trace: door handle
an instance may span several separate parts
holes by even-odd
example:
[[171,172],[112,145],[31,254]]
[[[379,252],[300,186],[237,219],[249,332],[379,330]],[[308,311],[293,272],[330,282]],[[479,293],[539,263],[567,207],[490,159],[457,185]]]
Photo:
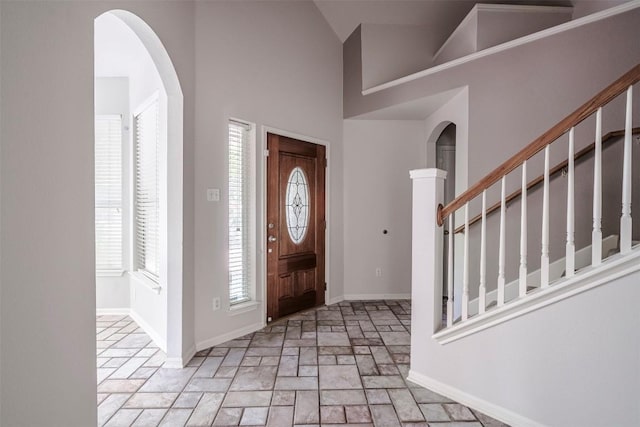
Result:
[[277,238],[274,236],[272,235],[268,237],[268,241],[272,243],[277,241]]

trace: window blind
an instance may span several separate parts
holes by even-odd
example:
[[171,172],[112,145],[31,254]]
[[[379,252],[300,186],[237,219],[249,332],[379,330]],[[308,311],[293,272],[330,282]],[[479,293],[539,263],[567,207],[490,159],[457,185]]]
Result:
[[250,125],[231,121],[229,125],[228,164],[229,169],[228,182],[229,220],[228,241],[229,292],[231,305],[241,303],[250,300],[250,288],[252,281],[253,270],[252,259],[252,240],[251,236],[252,224],[252,187],[251,180],[253,176],[251,157]]
[[100,115],[95,118],[95,228],[96,254],[96,272],[102,272],[123,270],[123,263],[122,250],[123,246],[122,183],[122,118],[118,115]]
[[153,280],[158,281],[159,271],[159,144],[158,102],[156,100],[135,116],[136,159],[135,166],[135,247],[136,269],[144,273]]

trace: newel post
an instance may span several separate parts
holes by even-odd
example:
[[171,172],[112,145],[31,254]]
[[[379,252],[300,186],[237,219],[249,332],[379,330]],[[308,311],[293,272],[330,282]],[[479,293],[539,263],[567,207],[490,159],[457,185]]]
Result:
[[412,349],[418,349],[424,345],[418,342],[430,336],[442,326],[443,264],[443,228],[437,224],[437,210],[444,198],[444,182],[447,172],[437,169],[411,170],[410,174],[413,184],[412,226],[412,331]]

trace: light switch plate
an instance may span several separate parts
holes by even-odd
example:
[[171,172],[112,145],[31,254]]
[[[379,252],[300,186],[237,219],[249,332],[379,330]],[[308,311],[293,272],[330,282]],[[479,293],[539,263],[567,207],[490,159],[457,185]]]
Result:
[[212,202],[216,202],[220,201],[220,189],[214,188],[211,188],[207,189],[207,201]]

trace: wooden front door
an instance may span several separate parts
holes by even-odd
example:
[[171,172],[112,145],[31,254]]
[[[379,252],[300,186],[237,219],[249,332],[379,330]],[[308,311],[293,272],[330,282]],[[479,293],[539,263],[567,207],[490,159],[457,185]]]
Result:
[[305,309],[325,304],[325,175],[326,159],[324,146],[268,133],[267,138],[268,153],[267,172],[267,319],[272,320]]

